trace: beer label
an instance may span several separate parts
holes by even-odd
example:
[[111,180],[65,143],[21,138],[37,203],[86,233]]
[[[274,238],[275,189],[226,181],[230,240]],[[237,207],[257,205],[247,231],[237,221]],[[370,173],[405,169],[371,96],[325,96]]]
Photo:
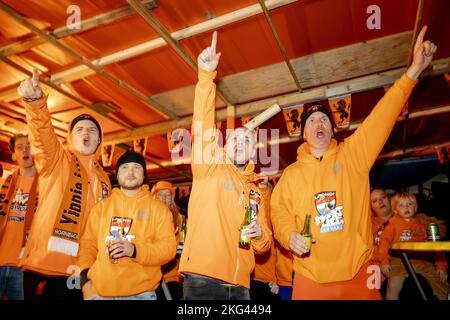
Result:
[[250,243],[250,238],[245,234],[249,228],[249,227],[247,224],[246,226],[242,226],[240,229],[240,240],[239,242],[241,246],[248,246]]
[[312,236],[310,235],[302,235],[304,238],[306,242],[306,245],[309,250],[311,250],[312,246]]

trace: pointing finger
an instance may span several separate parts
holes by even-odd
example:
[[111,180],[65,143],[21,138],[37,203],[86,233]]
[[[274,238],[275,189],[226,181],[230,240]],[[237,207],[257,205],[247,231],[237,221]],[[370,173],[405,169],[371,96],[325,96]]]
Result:
[[33,86],[36,87],[38,85],[39,81],[39,71],[35,68],[33,68],[33,73],[32,78]]
[[212,36],[211,47],[213,51],[214,55],[216,51],[217,39],[217,33],[218,32],[214,31]]
[[427,29],[427,26],[423,26],[423,27],[418,35],[416,40],[415,49],[417,50],[419,46],[423,43],[424,37],[426,33]]

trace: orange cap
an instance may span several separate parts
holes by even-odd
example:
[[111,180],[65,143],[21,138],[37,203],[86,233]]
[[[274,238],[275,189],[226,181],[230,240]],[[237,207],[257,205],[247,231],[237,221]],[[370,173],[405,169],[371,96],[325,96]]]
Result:
[[172,183],[171,183],[167,181],[159,181],[152,187],[151,194],[153,195],[157,194],[155,193],[161,190],[170,190],[173,196],[175,196],[176,187],[173,187]]

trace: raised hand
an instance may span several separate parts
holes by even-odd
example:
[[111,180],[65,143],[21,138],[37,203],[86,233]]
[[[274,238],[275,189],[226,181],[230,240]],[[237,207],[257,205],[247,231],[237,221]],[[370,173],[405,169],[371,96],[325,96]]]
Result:
[[424,42],[424,37],[427,30],[427,26],[424,26],[420,32],[415,43],[413,57],[413,61],[407,72],[408,76],[415,81],[423,71],[428,67],[432,60],[433,56],[437,49],[436,45],[428,40]]
[[198,67],[204,70],[211,72],[215,71],[218,65],[221,54],[222,53],[216,53],[217,36],[217,32],[215,31],[214,30],[212,38],[211,45],[202,51],[197,60],[198,64]]
[[27,79],[21,82],[20,86],[18,88],[18,92],[21,97],[25,100],[30,101],[39,100],[42,96],[42,91],[39,80],[39,73],[37,69],[33,69],[33,75],[31,79]]

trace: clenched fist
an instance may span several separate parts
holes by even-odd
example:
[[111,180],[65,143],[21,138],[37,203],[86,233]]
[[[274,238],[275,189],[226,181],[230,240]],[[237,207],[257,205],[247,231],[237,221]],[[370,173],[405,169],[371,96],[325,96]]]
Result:
[[33,75],[31,79],[27,79],[21,82],[20,87],[19,85],[18,91],[19,95],[26,101],[32,101],[39,100],[42,96],[42,91],[39,80],[39,73],[37,69],[33,69]]

